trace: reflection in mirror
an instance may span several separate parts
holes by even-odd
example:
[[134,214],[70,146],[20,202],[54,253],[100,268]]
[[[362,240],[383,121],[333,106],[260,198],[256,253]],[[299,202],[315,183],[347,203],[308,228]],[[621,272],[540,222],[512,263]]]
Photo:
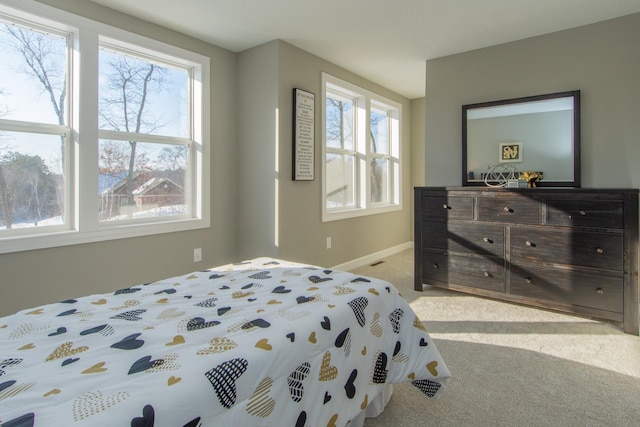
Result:
[[580,187],[580,161],[579,91],[566,92],[466,105],[462,106],[463,185],[505,184],[506,178],[518,178],[521,172],[529,171],[542,173],[542,179],[537,186],[545,186]]

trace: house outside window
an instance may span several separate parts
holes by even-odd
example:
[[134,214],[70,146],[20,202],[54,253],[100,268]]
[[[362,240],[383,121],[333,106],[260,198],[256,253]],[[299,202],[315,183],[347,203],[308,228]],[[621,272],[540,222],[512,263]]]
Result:
[[208,61],[207,57],[33,2],[26,9],[0,5],[0,138],[0,253],[209,227],[210,222],[208,206],[209,195]]
[[323,74],[323,216],[323,221],[327,221],[386,212],[401,209],[401,200],[400,181],[401,177],[400,138],[401,104],[327,74]]

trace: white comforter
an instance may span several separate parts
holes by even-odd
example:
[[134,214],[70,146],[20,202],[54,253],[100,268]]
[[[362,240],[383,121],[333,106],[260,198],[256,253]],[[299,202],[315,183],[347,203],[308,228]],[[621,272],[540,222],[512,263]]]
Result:
[[372,278],[267,258],[260,258],[240,264],[229,265],[100,295],[85,297],[25,310],[0,319],[0,426],[194,426],[343,426],[367,406],[385,384],[410,381],[431,398],[438,396],[443,390],[450,373],[416,315],[391,284]]

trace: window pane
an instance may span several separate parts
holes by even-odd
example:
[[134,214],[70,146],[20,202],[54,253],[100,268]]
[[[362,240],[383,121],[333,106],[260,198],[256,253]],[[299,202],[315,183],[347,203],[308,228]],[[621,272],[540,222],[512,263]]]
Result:
[[64,196],[63,156],[62,151],[64,144],[60,136],[17,132],[0,132],[0,230],[63,224]]
[[[188,161],[188,146],[107,140],[99,140],[99,220],[104,221],[183,215],[187,213],[185,190]],[[132,156],[134,161],[130,162]]]
[[343,99],[328,93],[326,99],[326,146],[329,147],[347,150],[354,150],[354,116],[355,106],[353,100]]
[[389,201],[389,196],[388,192],[389,186],[389,163],[388,159],[382,158],[378,158],[371,161],[371,199],[372,203],[385,203]]
[[66,38],[7,24],[0,20],[0,91],[0,118],[23,121],[66,125],[66,108],[67,46]]
[[370,149],[371,153],[389,154],[389,120],[387,111],[372,108],[370,113],[371,123],[371,142]]
[[327,154],[326,159],[326,198],[327,208],[343,208],[355,205],[355,157],[351,155]]
[[174,68],[101,48],[99,62],[99,129],[113,130],[125,132],[149,134],[190,138],[189,89],[189,70]]

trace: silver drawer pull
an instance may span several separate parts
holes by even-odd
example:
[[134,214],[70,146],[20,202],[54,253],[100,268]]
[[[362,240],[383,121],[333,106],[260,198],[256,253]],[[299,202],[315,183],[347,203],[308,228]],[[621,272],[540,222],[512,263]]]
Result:
[[484,237],[483,240],[486,243],[491,243],[493,242],[492,239],[491,239],[488,237]]
[[582,210],[578,212],[580,213],[579,214],[582,216],[586,216],[587,212],[586,214],[586,211]]
[[489,272],[488,271],[484,271],[483,274],[485,277],[489,277],[491,276]]
[[600,247],[598,247],[597,249],[596,247],[596,251],[598,254],[602,254],[604,253],[604,249]]
[[532,278],[528,277],[526,279],[525,277],[525,282],[528,284],[532,284],[533,282]]
[[506,206],[502,209],[506,212],[513,212],[513,210],[507,206]]
[[600,295],[604,294],[604,290],[601,288],[597,288],[596,291],[596,293]]
[[433,269],[438,269],[439,267],[438,263],[434,263],[433,265]]
[[445,203],[446,204],[444,204],[441,206],[445,209],[450,209],[450,206],[449,205]]
[[532,242],[527,240],[525,243],[525,245],[530,247],[534,244]]

